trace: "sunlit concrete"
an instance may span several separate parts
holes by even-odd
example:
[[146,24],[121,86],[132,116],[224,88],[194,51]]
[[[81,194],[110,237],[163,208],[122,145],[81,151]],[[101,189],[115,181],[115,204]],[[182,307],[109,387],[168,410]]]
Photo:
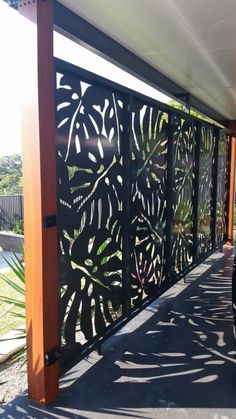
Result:
[[1,411],[2,417],[24,418],[28,417],[39,418],[157,418],[175,418],[180,419],[190,417],[194,419],[233,419],[236,415],[235,383],[236,361],[232,328],[233,324],[231,308],[231,281],[233,256],[231,250],[225,254],[219,252],[215,254],[154,302],[103,345],[102,356],[93,352],[90,356],[67,373],[61,380],[61,395],[50,407],[42,408],[27,399],[26,395],[19,396]]

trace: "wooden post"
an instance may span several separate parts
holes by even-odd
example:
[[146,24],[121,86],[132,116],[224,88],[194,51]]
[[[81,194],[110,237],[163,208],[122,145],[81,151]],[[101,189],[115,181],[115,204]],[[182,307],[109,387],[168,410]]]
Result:
[[46,404],[54,400],[58,393],[59,366],[58,361],[47,367],[45,363],[45,355],[59,346],[58,328],[57,295],[57,229],[54,224],[55,216],[49,219],[45,217],[56,215],[56,159],[55,136],[55,119],[53,48],[53,0],[31,0],[29,1],[20,1],[18,8],[19,12],[28,19],[24,26],[30,26],[30,33],[25,38],[23,47],[26,57],[21,64],[23,71],[22,77],[19,81],[22,85],[22,140],[24,199],[25,253],[26,283],[26,316],[27,338],[28,378],[29,397],[40,403]]
[[230,176],[229,197],[229,203],[228,224],[228,240],[226,244],[226,245],[233,246],[233,222],[234,210],[235,190],[235,169],[236,149],[236,137],[232,136],[231,141],[231,147],[230,168]]

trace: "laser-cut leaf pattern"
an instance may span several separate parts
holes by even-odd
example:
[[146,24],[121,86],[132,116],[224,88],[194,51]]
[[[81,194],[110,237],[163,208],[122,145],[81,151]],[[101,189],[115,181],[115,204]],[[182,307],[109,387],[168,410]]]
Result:
[[194,155],[194,145],[196,129],[193,122],[186,120],[179,116],[175,116],[173,124],[174,161],[174,180],[173,203],[174,220],[173,224],[172,243],[172,256],[174,264],[174,269],[177,274],[189,266],[193,260],[193,205]]
[[227,219],[226,221],[227,213],[227,203],[228,195],[227,180],[229,175],[227,161],[228,147],[229,139],[225,135],[225,131],[220,131],[219,142],[218,167],[217,190],[217,197],[216,220],[216,243],[220,243],[224,240],[227,230]]
[[131,193],[131,209],[132,219],[131,224],[132,228],[131,233],[132,252],[131,257],[131,285],[134,297],[132,303],[136,306],[146,295],[152,295],[158,288],[164,279],[163,271],[164,259],[164,230],[165,226],[166,192],[167,144],[167,134],[168,114],[138,101],[134,101],[132,111],[131,163],[131,180],[132,184]]
[[[122,316],[122,304],[129,300],[133,309],[140,306],[146,298],[153,298],[166,287],[166,270],[173,267],[176,275],[180,274],[193,263],[193,196],[196,123],[192,120],[176,114],[172,118],[168,112],[160,110],[158,103],[153,101],[149,103],[143,98],[133,95],[131,108],[127,107],[129,96],[95,79],[83,77],[73,66],[71,72],[68,68],[57,72],[56,105],[58,192],[59,272],[59,279],[61,294],[59,306],[62,349],[62,364],[70,363],[70,358],[103,336],[114,322]],[[204,256],[212,247],[212,172],[215,143],[214,130],[202,124],[199,183],[198,229],[198,257]],[[173,220],[167,220],[167,151],[168,141],[173,141]],[[217,194],[218,208],[227,197],[223,178],[228,176],[230,166],[225,164],[226,154],[222,136],[222,141],[218,176],[220,184]],[[126,260],[130,257],[130,274],[126,275],[123,260],[124,228],[130,221],[130,255],[126,256]],[[166,267],[166,223],[172,222],[171,251],[171,267]],[[130,141],[129,171],[130,177],[127,183],[124,177],[124,151],[126,141]],[[221,242],[226,216],[225,209],[217,219],[217,240]],[[130,219],[124,220],[124,200],[130,201]],[[189,319],[189,324],[195,325],[197,319]],[[126,195],[130,183],[130,196]],[[130,127],[126,126],[129,115]]]
[[62,293],[60,304],[60,327],[62,335],[62,341],[66,348],[71,345],[82,345],[90,341],[96,336],[103,336],[107,326],[119,317],[121,313],[122,289],[122,250],[121,217],[123,203],[122,189],[123,185],[122,158],[120,151],[120,141],[123,129],[122,122],[123,103],[121,95],[87,81],[83,81],[73,74],[65,74],[57,72],[57,129],[58,195],[58,207],[60,254],[59,270]]
[[212,195],[213,181],[212,177],[213,161],[214,151],[216,138],[215,137],[213,129],[202,125],[201,130],[200,155],[199,182],[199,189],[198,212],[198,256],[201,257],[202,256],[212,249],[212,237],[211,233],[212,211]]

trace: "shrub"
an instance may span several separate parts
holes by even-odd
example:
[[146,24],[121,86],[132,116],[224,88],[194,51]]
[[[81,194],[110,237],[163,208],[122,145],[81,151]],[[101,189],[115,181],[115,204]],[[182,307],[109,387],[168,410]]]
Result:
[[[16,298],[10,298],[5,295],[0,295],[0,302],[7,304],[9,308],[3,314],[2,312],[1,318],[9,312],[18,319],[22,317],[23,323],[21,329],[15,329],[18,333],[14,339],[18,339],[26,336],[25,317],[25,270],[23,262],[13,253],[11,260],[7,260],[4,256],[3,258],[16,276],[13,280],[9,278],[5,275],[0,273],[0,279],[6,283],[12,288],[16,291]],[[25,355],[26,351],[26,345],[14,356],[18,358]]]
[[24,232],[24,221],[22,220],[18,220],[15,225],[13,229],[14,233],[18,234],[22,234],[23,236]]

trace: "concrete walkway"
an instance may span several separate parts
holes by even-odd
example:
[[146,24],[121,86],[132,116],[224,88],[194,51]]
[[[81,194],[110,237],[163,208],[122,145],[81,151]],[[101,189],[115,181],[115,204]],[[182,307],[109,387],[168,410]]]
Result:
[[186,283],[182,280],[122,329],[119,333],[104,344],[102,357],[94,353],[62,378],[60,395],[54,404],[46,408],[41,407],[28,400],[26,395],[20,396],[0,411],[0,417],[7,418],[134,418],[151,418],[232,419],[236,417],[236,360],[232,330],[231,294],[232,252],[225,255],[219,253],[214,255],[189,275]]

